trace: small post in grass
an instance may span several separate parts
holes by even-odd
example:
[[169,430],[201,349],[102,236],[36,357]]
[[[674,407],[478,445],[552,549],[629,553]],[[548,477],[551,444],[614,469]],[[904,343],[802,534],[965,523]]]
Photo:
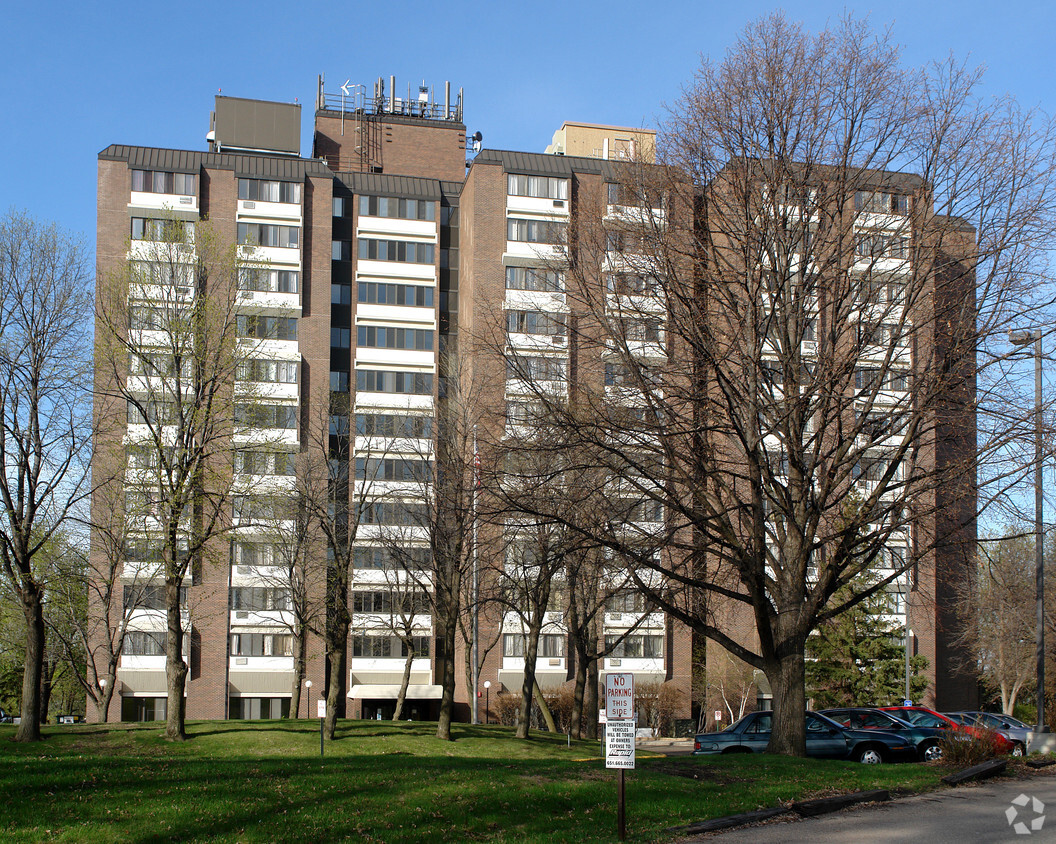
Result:
[[326,714],[326,699],[321,696],[319,701],[317,701],[318,714],[320,726],[320,754],[322,758],[324,755],[324,725]]

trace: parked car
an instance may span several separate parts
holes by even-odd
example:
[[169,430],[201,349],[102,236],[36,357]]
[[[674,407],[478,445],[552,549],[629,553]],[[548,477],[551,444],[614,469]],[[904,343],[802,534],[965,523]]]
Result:
[[[819,713],[808,712],[806,716],[806,755],[817,758],[848,759],[868,764],[899,760],[911,760],[916,758],[916,750],[904,736],[885,731],[849,729]],[[764,752],[770,742],[773,714],[770,710],[748,714],[721,732],[698,734],[695,738],[694,755],[735,753]]]
[[975,726],[961,724],[947,716],[925,707],[915,706],[879,707],[883,711],[887,711],[914,725],[934,727],[946,730],[952,730],[965,735],[980,738],[990,735],[994,737],[995,745],[995,751],[999,753],[1011,753],[1013,749],[1012,743],[1002,735],[985,731]]
[[1033,737],[1033,727],[1022,722],[1015,718],[998,713],[992,713],[980,711],[963,711],[945,714],[969,726],[978,725],[994,731],[1002,735],[1012,743],[1013,747],[1011,752],[1013,756],[1023,756]]
[[870,730],[880,730],[902,735],[913,745],[920,761],[935,761],[942,758],[941,740],[943,733],[942,728],[911,724],[891,713],[873,708],[854,707],[823,710],[821,714],[828,716],[847,728]]
[[13,723],[13,717],[2,709],[0,709],[0,723]]

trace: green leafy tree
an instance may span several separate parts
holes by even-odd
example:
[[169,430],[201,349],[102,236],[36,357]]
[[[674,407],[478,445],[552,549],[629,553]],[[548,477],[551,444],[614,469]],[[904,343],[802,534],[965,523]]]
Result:
[[[816,709],[839,706],[857,706],[880,705],[901,701],[905,691],[905,653],[901,627],[888,619],[888,593],[879,591],[844,612],[820,624],[806,644],[806,683],[809,697],[813,698]],[[915,655],[910,660],[911,675],[910,686],[911,699],[920,699],[928,685],[928,678],[922,675],[928,664],[925,656]],[[839,602],[847,598],[838,593],[833,599]]]

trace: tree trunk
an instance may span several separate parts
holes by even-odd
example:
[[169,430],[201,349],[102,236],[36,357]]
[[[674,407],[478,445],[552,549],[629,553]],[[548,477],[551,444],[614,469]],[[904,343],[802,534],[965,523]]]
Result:
[[584,699],[584,706],[586,713],[586,724],[585,737],[589,739],[598,739],[598,710],[599,706],[598,699],[597,658],[593,657],[588,660],[586,668],[586,685]]
[[400,688],[397,697],[392,721],[398,721],[401,715],[408,687],[414,655],[413,642],[404,643],[408,650],[404,665]]
[[540,708],[541,714],[548,730],[553,733],[558,732],[557,726],[549,709],[537,680],[533,676],[534,696],[536,701]]
[[798,648],[786,642],[783,656],[766,664],[765,672],[772,688],[774,711],[772,732],[768,752],[792,756],[805,756],[805,715],[806,709],[805,686],[805,667],[802,642]]
[[574,678],[573,697],[573,703],[570,718],[570,737],[578,740],[582,737],[582,724],[585,688],[586,684],[586,665],[587,661],[584,654],[577,653]]
[[525,642],[524,672],[522,684],[522,696],[516,733],[516,737],[520,739],[528,739],[529,733],[531,706],[536,683],[535,676],[539,637],[541,632],[543,617],[542,612],[534,612]]
[[180,586],[179,582],[170,580],[166,585],[167,605],[166,666],[167,700],[166,723],[165,738],[171,741],[184,741],[186,737],[185,727],[186,715],[186,705],[185,690],[188,667],[183,656],[184,633],[182,626],[182,614],[179,600]]
[[451,741],[451,726],[453,714],[455,678],[454,642],[457,625],[457,614],[448,608],[444,618],[437,620],[442,622],[441,635],[437,642],[437,653],[442,690],[437,729],[437,739]]
[[19,596],[26,622],[25,658],[23,675],[21,720],[15,737],[17,741],[39,741],[41,737],[40,727],[41,715],[41,688],[43,669],[45,642],[45,626],[43,616],[42,591],[36,583],[30,582],[19,589]]
[[329,675],[329,681],[326,691],[326,711],[324,727],[326,738],[332,741],[335,735],[338,705],[339,699],[343,686],[342,680],[345,672],[345,641],[347,641],[347,627],[345,633],[338,641],[327,641],[327,656],[330,668]]
[[294,651],[295,655],[293,680],[291,686],[291,700],[289,714],[289,719],[298,719],[302,684],[305,676],[306,660],[306,635],[302,625],[297,625],[294,635]]

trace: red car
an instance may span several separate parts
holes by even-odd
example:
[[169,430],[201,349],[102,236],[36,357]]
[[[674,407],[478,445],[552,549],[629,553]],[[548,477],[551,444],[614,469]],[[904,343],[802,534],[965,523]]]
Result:
[[[877,708],[894,713],[898,717],[917,726],[936,727],[942,729],[950,729],[979,738],[986,737],[989,733],[976,727],[962,725],[942,714],[921,706],[889,706]],[[998,733],[989,731],[997,753],[1011,753],[1013,749],[1013,743]]]

